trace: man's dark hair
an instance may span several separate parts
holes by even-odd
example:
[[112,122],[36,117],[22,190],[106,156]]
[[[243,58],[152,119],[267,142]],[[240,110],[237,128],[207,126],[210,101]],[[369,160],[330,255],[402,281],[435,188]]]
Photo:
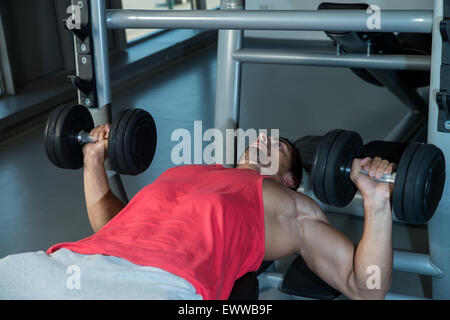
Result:
[[280,137],[279,139],[285,142],[292,147],[293,152],[293,156],[291,168],[291,171],[293,174],[297,179],[299,184],[301,183],[303,170],[303,166],[299,151],[297,149],[294,145],[288,138]]

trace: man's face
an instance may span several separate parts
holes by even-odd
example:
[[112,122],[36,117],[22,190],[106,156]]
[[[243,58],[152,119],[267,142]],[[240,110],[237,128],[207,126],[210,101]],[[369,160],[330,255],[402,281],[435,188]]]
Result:
[[[273,176],[277,180],[291,188],[292,186],[292,182],[286,181],[286,174],[289,172],[293,162],[293,154],[295,151],[289,143],[282,139],[274,137],[270,137],[264,134],[260,134],[256,140],[252,142],[247,150],[244,154],[240,163],[248,163],[253,165],[257,165],[260,169],[261,174],[265,174]],[[279,164],[275,170],[270,170],[270,174],[268,168],[274,163]]]

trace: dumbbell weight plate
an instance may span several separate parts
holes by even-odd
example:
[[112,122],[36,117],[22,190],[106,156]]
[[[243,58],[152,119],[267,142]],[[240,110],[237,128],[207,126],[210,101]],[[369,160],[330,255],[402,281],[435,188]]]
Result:
[[49,122],[48,127],[51,128],[51,122],[54,122],[54,129],[52,133],[50,129],[46,132],[46,149],[53,140],[55,158],[49,157],[49,158],[56,166],[65,169],[80,169],[83,165],[83,156],[82,149],[76,138],[76,137],[80,131],[90,132],[94,127],[93,119],[88,109],[80,105],[62,107],[55,119],[54,117],[49,117]]
[[80,105],[76,105],[72,106],[65,106],[57,120],[55,127],[55,153],[57,161],[61,168],[68,169],[80,169],[83,165],[83,157],[82,148],[76,139],[76,137],[80,131],[90,132],[94,127],[94,123],[91,115],[87,108]]
[[156,125],[151,115],[147,112],[141,109],[140,109],[133,113],[129,120],[129,124],[125,132],[124,143],[124,154],[129,170],[128,174],[135,175],[142,173],[149,167],[155,155],[157,138],[156,131]]
[[47,120],[44,132],[44,141],[46,153],[48,158],[49,158],[50,162],[59,167],[56,156],[55,151],[54,134],[57,121],[61,112],[64,108],[63,107],[59,107],[59,108],[54,109],[50,114]]
[[[401,199],[402,203],[400,209],[396,201],[394,204],[394,212],[397,218],[406,222],[413,224],[423,224],[429,221],[432,217],[442,196],[445,182],[445,159],[441,150],[434,145],[426,144],[416,144],[411,146],[411,152],[405,153],[406,157],[402,157],[398,171],[407,172],[398,179],[398,174],[394,186],[394,200]],[[405,169],[407,163],[409,163],[407,169]],[[399,193],[403,190],[402,194]]]
[[124,143],[124,134],[127,127],[129,118],[137,110],[135,109],[128,108],[119,112],[118,114],[111,124],[109,140],[108,147],[108,157],[109,157],[112,169],[121,174],[127,174],[128,168],[125,158],[125,151],[123,147]]
[[307,136],[299,139],[294,142],[295,149],[299,151],[301,158],[302,166],[306,171],[311,172],[311,169],[318,146],[323,137],[324,136]]
[[335,130],[328,133],[321,139],[319,143],[315,154],[313,160],[311,168],[311,181],[314,194],[317,198],[317,199],[326,204],[330,204],[329,203],[326,197],[325,186],[325,172],[326,170],[329,152],[333,143],[338,135],[344,131],[342,130]]
[[364,145],[361,137],[358,133],[350,131],[344,131],[337,135],[337,136],[329,151],[327,164],[325,172],[324,183],[326,197],[329,205],[332,205],[338,207],[346,207],[352,200],[356,193],[357,189],[351,180],[349,174],[345,170],[346,166],[351,168],[353,158],[361,157],[365,152]]
[[412,160],[416,151],[420,144],[413,144],[408,146],[402,156],[398,165],[394,187],[393,192],[392,200],[393,210],[395,215],[398,219],[402,221],[406,221],[406,217],[404,215],[403,196],[405,192],[406,180],[407,174]]
[[146,170],[152,161],[155,153],[157,136],[155,123],[151,115],[147,112],[141,109],[124,109],[117,115],[116,119],[111,126],[110,145],[111,146],[108,150],[108,155],[113,169],[122,174],[135,175],[139,174]]

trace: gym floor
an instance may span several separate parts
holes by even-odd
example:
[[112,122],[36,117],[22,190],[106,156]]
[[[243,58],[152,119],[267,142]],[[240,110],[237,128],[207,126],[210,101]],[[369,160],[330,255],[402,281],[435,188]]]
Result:
[[[369,85],[360,80],[347,69],[261,65],[243,65],[241,112],[241,128],[271,129],[280,128],[280,134],[294,140],[305,135],[320,135],[337,128],[359,131],[366,142],[384,138],[406,114],[407,110],[387,90]],[[58,169],[48,161],[44,150],[42,125],[28,129],[15,138],[0,145],[0,244],[0,257],[22,252],[44,250],[56,243],[76,241],[92,234],[85,208],[83,191],[82,170],[72,171]],[[126,107],[139,107],[150,111],[155,119],[158,132],[158,144],[155,158],[150,168],[138,177],[122,177],[129,199],[146,185],[150,183],[165,170],[173,166],[170,156],[172,148],[177,143],[170,140],[172,131],[181,127],[193,131],[194,120],[202,120],[203,131],[213,127],[214,115],[217,46],[211,46],[146,79],[139,79],[113,91],[113,114]],[[427,228],[395,224],[393,232],[394,248],[423,253],[427,252]],[[420,297],[431,297],[430,278],[394,271],[392,292]],[[335,214],[329,214],[331,223],[343,231],[357,243],[362,232],[363,219]],[[261,294],[261,299],[288,298],[270,290]],[[278,272],[283,270],[292,257],[284,261],[277,262]]]

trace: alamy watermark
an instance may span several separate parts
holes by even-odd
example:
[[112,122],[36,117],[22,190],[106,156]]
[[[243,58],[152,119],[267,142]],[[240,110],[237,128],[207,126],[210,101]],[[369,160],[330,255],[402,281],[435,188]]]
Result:
[[371,265],[367,268],[366,272],[370,275],[367,280],[366,284],[368,289],[372,290],[375,289],[381,289],[381,270],[379,266],[375,265]]
[[72,290],[81,290],[81,268],[77,265],[71,265],[67,267],[66,272],[69,275],[66,281],[66,285],[67,289]]
[[66,21],[66,26],[68,30],[81,29],[81,16],[82,2],[81,2],[77,5],[72,5],[68,6],[66,12],[69,16]]
[[[189,130],[181,128],[174,130],[171,135],[171,142],[179,142],[172,148],[171,155],[172,163],[176,165],[201,164],[224,164],[231,165],[235,163],[235,157],[246,156],[242,161],[248,164],[257,165],[261,168],[261,173],[267,175],[273,175],[277,173],[279,169],[279,129],[261,129],[257,130],[252,128],[246,130],[240,129],[226,129],[225,132],[215,128],[207,130],[203,132],[202,121],[194,121],[194,126],[193,137]],[[210,142],[204,149],[203,142]],[[246,141],[250,142],[248,148],[246,146]],[[237,144],[237,150],[234,149]],[[192,148],[194,152],[192,157]]]
[[375,5],[370,5],[367,9],[367,13],[371,15],[369,17],[367,20],[367,28],[370,30],[380,30],[381,28],[381,9],[379,6]]

